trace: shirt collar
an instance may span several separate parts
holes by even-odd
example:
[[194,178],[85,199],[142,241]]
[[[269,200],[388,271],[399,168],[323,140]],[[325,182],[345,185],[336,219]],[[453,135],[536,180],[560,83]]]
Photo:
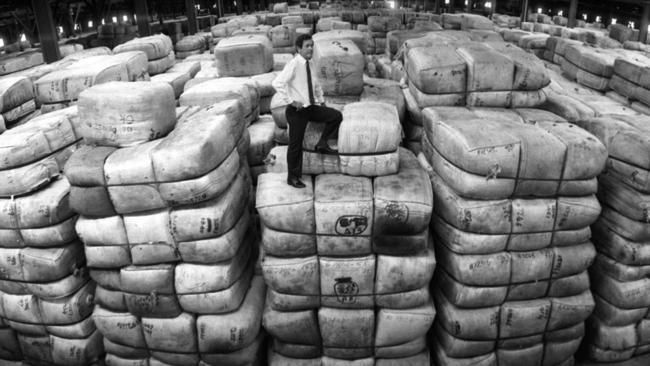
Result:
[[296,57],[301,64],[303,64],[307,62],[309,61],[303,57],[303,56],[298,53],[296,53]]

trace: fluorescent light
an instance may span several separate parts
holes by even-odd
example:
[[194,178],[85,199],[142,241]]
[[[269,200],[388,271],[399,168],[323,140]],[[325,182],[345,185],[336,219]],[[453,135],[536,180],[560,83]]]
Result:
[[20,37],[20,41],[23,42],[27,41],[26,36],[23,32]]
[[445,4],[448,5],[450,2],[450,0],[445,0]]
[[588,18],[588,17],[586,13],[584,15],[583,13],[583,18],[586,22]]
[[563,11],[561,10],[559,11],[558,12],[558,16],[563,16]]
[[538,14],[540,14],[544,11],[543,10],[542,8],[538,8],[537,11]]
[[0,47],[4,47],[4,41],[1,37],[0,40]]
[[103,26],[105,23],[105,19],[102,19],[101,22]]
[[488,1],[486,3],[485,1],[484,7],[486,8],[490,8],[492,7],[492,3]]
[[115,23],[117,23],[117,17],[115,16],[112,17],[112,22]]
[[617,23],[617,19],[616,18],[612,18],[611,20],[611,24],[616,24]]
[[123,15],[122,19],[123,19],[124,22],[128,21],[128,19],[127,15]]
[[88,22],[88,27],[91,28],[93,27],[93,21],[91,20],[89,21]]
[[465,0],[465,1],[464,5],[467,6],[468,4],[468,0]]
[[600,15],[599,15],[597,16],[596,17],[596,22],[599,23],[603,20],[602,19]]

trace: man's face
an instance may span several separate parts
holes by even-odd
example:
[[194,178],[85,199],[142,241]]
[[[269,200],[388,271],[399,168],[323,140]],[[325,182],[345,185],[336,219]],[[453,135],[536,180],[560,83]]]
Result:
[[304,40],[302,48],[298,48],[298,52],[301,56],[307,60],[311,60],[313,53],[313,47],[314,45],[313,40]]

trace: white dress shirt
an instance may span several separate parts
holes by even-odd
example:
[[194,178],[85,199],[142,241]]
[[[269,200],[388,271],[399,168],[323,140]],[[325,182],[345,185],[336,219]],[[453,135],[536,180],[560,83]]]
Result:
[[324,98],[322,89],[316,77],[313,63],[307,60],[298,53],[294,58],[286,64],[283,70],[274,80],[272,84],[282,101],[282,104],[290,104],[294,101],[301,102],[305,108],[310,105],[309,93],[306,68],[306,62],[309,62],[314,100],[317,105],[324,103]]

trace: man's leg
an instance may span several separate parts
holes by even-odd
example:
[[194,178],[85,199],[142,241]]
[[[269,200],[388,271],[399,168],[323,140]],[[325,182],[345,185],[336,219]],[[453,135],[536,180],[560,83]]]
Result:
[[300,179],[302,174],[302,147],[304,135],[308,119],[308,114],[304,108],[298,111],[293,107],[289,105],[286,109],[285,113],[289,126],[289,143],[287,153],[288,174],[288,178],[296,178]]
[[310,107],[309,120],[313,122],[326,124],[324,131],[322,133],[317,146],[328,146],[327,143],[328,139],[337,139],[339,126],[342,121],[342,114],[337,109],[322,106],[312,105]]

